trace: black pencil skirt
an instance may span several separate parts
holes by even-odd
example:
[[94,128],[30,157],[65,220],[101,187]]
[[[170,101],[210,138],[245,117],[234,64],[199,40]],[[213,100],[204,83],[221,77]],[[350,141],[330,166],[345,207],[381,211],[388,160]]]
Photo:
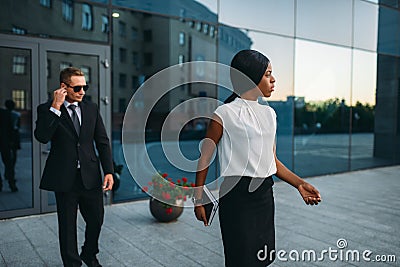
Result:
[[272,177],[264,178],[236,177],[225,177],[220,189],[219,212],[219,216],[225,259],[225,266],[230,267],[234,266],[241,267],[266,266],[272,263],[275,258],[274,200],[272,187],[274,183]]

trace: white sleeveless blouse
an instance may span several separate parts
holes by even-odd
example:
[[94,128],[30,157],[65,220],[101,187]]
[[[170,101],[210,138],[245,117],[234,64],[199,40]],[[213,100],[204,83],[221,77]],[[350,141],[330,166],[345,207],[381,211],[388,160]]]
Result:
[[222,120],[223,126],[223,133],[218,145],[221,176],[244,176],[264,178],[268,177],[277,172],[276,165],[273,149],[274,148],[276,129],[276,113],[270,106],[261,104],[257,101],[253,101],[237,98],[233,102],[219,106],[214,113]]

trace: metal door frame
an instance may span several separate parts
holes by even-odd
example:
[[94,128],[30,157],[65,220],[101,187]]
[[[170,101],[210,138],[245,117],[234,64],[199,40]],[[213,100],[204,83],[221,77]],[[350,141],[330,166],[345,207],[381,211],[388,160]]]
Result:
[[[98,90],[100,102],[99,107],[108,134],[111,139],[111,104],[109,104],[111,96],[111,70],[109,61],[111,57],[110,46],[97,44],[48,39],[32,37],[0,34],[0,46],[14,48],[31,49],[31,64],[32,112],[32,128],[34,129],[37,116],[36,107],[41,103],[47,101],[47,79],[46,75],[47,57],[47,52],[63,52],[84,55],[97,56],[99,60],[99,86]],[[32,130],[32,162],[33,196],[33,206],[32,208],[0,212],[0,218],[7,218],[19,216],[43,213],[55,211],[55,205],[48,205],[48,191],[44,191],[39,189],[41,173],[44,167],[45,161],[43,155],[48,147],[35,140]]]
[[[32,123],[35,121],[36,117],[35,107],[38,105],[38,98],[34,96],[34,92],[37,92],[39,89],[39,63],[38,56],[39,48],[38,43],[25,38],[20,38],[20,36],[12,36],[0,34],[0,46],[2,47],[15,49],[23,49],[30,50],[31,54],[30,63],[31,61],[30,71],[31,69],[31,90],[32,96],[31,100],[32,110]],[[39,179],[35,178],[40,176],[40,170],[38,164],[35,164],[35,158],[38,159],[40,155],[38,153],[39,146],[38,142],[34,141],[33,131],[31,134],[32,142],[32,207],[13,210],[0,211],[0,218],[7,218],[28,215],[32,214],[36,214],[40,212],[40,196],[38,186],[39,188]]]

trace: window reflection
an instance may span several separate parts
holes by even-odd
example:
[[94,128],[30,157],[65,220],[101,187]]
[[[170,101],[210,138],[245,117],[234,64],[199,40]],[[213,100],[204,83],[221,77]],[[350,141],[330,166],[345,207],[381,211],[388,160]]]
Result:
[[357,0],[354,4],[354,37],[353,35],[354,43],[354,47],[376,51],[377,46],[378,14],[378,6],[364,1]]
[[13,70],[13,74],[19,75],[23,75],[26,74],[27,68],[27,60],[26,56],[16,55],[18,56],[13,56],[13,64],[12,68]]
[[[199,60],[216,61],[216,38],[209,34],[210,27],[205,33],[204,26],[209,24],[203,21],[194,21],[198,25],[202,25],[201,30],[189,23],[184,19],[174,19],[128,10],[116,10],[120,14],[119,18],[113,18],[113,26],[124,24],[126,29],[135,29],[135,42],[120,37],[120,31],[113,31],[113,58],[121,58],[113,66],[113,75],[117,75],[113,80],[113,151],[115,163],[123,166],[120,185],[114,193],[114,202],[146,196],[130,175],[122,155],[121,140],[121,132],[124,113],[131,98],[135,93],[135,102],[131,104],[135,111],[135,117],[131,124],[136,125],[144,119],[143,108],[151,105],[147,100],[154,92],[149,91],[136,93],[139,86],[159,71],[167,67],[177,64],[182,64],[187,61]],[[176,114],[180,119],[163,126],[165,119],[174,108],[181,103],[198,96],[217,97],[215,85],[203,84],[186,84],[174,89],[162,97],[152,110],[146,124],[146,140],[148,153],[153,164],[157,170],[168,173],[170,177],[178,178],[184,176],[194,182],[194,173],[184,172],[173,166],[163,154],[160,140],[161,128],[168,132],[169,136],[179,136],[184,143],[181,147],[183,155],[196,156],[192,153],[198,150],[199,140],[204,134],[204,128],[200,130],[195,127],[190,127],[187,118],[195,109]],[[210,171],[210,178],[215,177],[216,168],[214,164]],[[204,70],[194,69],[194,75],[204,75]],[[125,55],[132,55],[132,60],[121,60]],[[188,7],[181,15],[192,12]]]
[[353,66],[352,89],[352,115],[351,156],[351,169],[354,170],[378,165],[382,163],[378,158],[374,157],[374,134],[375,98],[377,71],[377,57],[376,53],[367,52],[358,50],[353,50]]
[[189,19],[194,19],[200,21],[205,21],[215,23],[217,22],[217,0],[201,0],[179,1],[151,0],[132,1],[128,1],[112,0],[112,2],[116,7],[131,8],[138,11],[141,11],[170,16],[179,18],[179,21],[183,22]]
[[26,109],[27,105],[26,90],[20,89],[16,89],[12,90],[12,100],[14,101],[15,105],[15,109],[19,110],[23,110]]
[[295,92],[296,96],[304,96],[307,101],[323,101],[336,98],[343,99],[348,105],[350,102],[351,71],[351,49],[322,44],[320,43],[297,40],[296,42],[295,63],[296,61],[295,70],[296,75],[295,84]]
[[252,0],[251,3],[245,1],[235,0],[220,0],[219,22],[236,27],[275,33],[283,35],[294,36],[294,4],[295,0],[282,0],[278,1],[270,0]]
[[307,176],[344,171],[348,170],[349,136],[350,95],[351,83],[351,49],[304,41],[297,40],[295,54],[295,131],[295,169],[299,174]]
[[118,22],[119,26],[119,36],[123,38],[127,37],[126,36],[126,23],[122,21],[120,21]]
[[0,164],[0,212],[5,211],[32,208],[33,204],[32,149],[32,116],[31,67],[31,54],[30,50],[0,47],[0,57],[3,63],[2,74],[2,88],[0,91],[0,150],[1,157]]
[[70,23],[74,22],[73,21],[73,4],[72,0],[62,0],[62,12],[64,20]]
[[[79,1],[65,0],[57,0],[47,1],[31,0],[32,4],[27,9],[23,1],[1,0],[2,7],[7,7],[1,9],[0,26],[2,32],[34,36],[44,38],[50,38],[76,40],[84,40],[92,42],[99,42],[108,43],[108,27],[107,25],[108,15],[107,5],[94,3],[93,4],[83,3]],[[49,3],[50,7],[44,8]]]
[[353,67],[352,90],[352,105],[359,102],[365,105],[375,106],[376,99],[375,98],[377,71],[377,55],[378,54],[355,49],[353,52]]
[[306,1],[297,1],[297,7],[296,14],[297,18],[296,25],[296,35],[303,38],[350,46],[352,42],[352,1],[342,0],[329,1],[311,0]]
[[180,32],[179,35],[179,45],[183,46],[185,43],[185,33],[184,32]]
[[92,9],[90,5],[88,4],[82,4],[82,29],[85,30],[92,30]]
[[14,34],[25,35],[27,32],[27,30],[23,28],[19,27],[13,26],[12,31]]
[[107,15],[102,15],[102,32],[104,33],[108,33],[109,31],[109,20]]
[[51,6],[51,0],[40,0],[40,3],[42,6],[50,8]]

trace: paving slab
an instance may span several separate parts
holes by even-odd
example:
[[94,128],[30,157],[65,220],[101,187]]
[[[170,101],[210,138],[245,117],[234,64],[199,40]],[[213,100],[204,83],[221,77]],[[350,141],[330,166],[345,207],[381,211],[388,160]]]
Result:
[[[274,193],[276,205],[276,249],[286,252],[285,257],[276,260],[271,266],[275,267],[300,266],[376,266],[380,267],[400,266],[400,166],[381,168],[308,178],[306,179],[319,189],[324,200],[320,205],[311,207],[304,204],[295,189],[283,182],[275,182]],[[100,238],[100,252],[98,257],[103,266],[173,267],[180,266],[224,266],[224,258],[218,216],[210,227],[205,227],[195,219],[192,208],[186,208],[178,220],[171,223],[158,223],[150,214],[147,200],[137,201],[106,206],[104,224]],[[58,245],[57,220],[56,213],[30,216],[4,220],[0,220],[0,266],[62,266]],[[366,250],[371,250],[371,261],[346,259],[331,260],[327,254],[320,254],[325,250],[337,250],[337,255],[355,252],[361,253]],[[84,223],[80,215],[78,221],[78,245],[82,244],[84,237]],[[396,262],[376,262],[374,256],[395,256]],[[306,258],[311,250],[315,251],[318,260],[300,260],[303,252]],[[347,246],[340,249],[337,243],[340,238]],[[299,261],[288,258],[290,251],[292,256],[300,255]]]

